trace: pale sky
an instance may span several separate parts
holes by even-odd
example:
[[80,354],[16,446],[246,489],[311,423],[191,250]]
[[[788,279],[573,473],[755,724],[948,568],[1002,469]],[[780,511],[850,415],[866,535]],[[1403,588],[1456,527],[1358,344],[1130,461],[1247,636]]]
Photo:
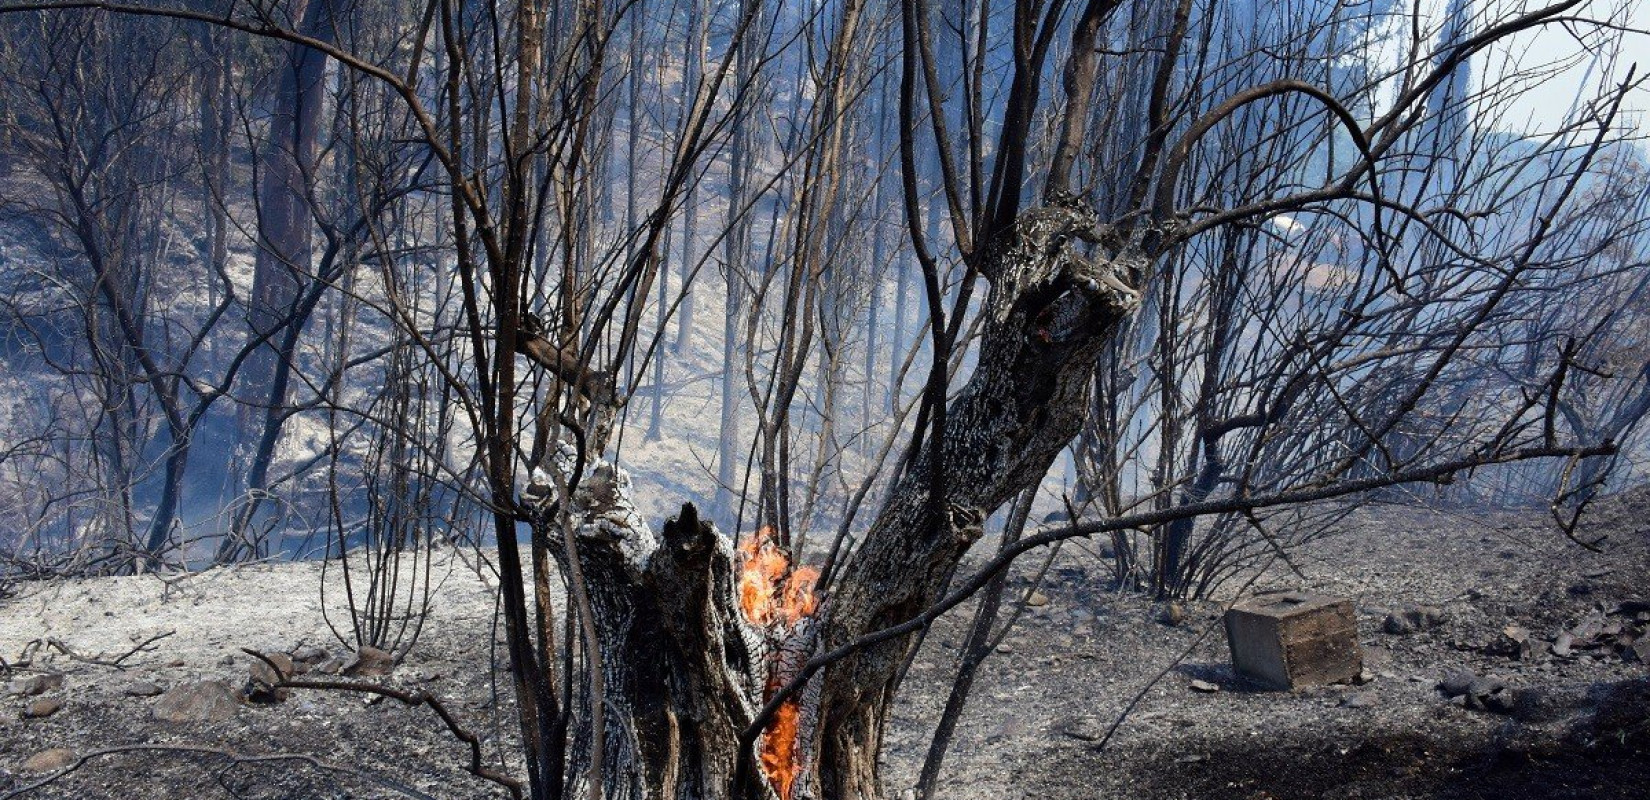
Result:
[[[1474,57],[1471,63],[1473,91],[1479,94],[1487,83],[1501,81],[1516,75],[1519,91],[1516,100],[1492,110],[1480,107],[1474,115],[1474,124],[1497,130],[1533,135],[1554,130],[1573,114],[1580,90],[1584,101],[1598,97],[1601,87],[1619,85],[1636,59],[1640,62],[1637,77],[1650,76],[1650,33],[1650,0],[1593,0],[1566,16],[1608,21],[1611,25],[1637,32],[1619,33],[1580,23],[1549,24],[1521,33]],[[1477,10],[1474,33],[1493,22],[1502,22],[1556,0],[1469,0]],[[1427,40],[1425,51],[1434,51],[1449,0],[1398,0],[1398,9],[1419,10]],[[1411,55],[1407,51],[1411,22],[1407,10],[1390,21],[1384,37],[1384,59],[1395,66]],[[1622,120],[1634,125],[1640,134],[1650,137],[1650,89],[1641,88],[1632,93],[1623,105]]]
[[[1539,81],[1527,84],[1518,102],[1500,121],[1485,121],[1496,129],[1534,133],[1551,130],[1561,124],[1575,105],[1578,91],[1584,90],[1584,98],[1596,97],[1601,87],[1619,85],[1634,62],[1638,61],[1637,77],[1650,76],[1650,34],[1650,0],[1593,0],[1571,15],[1603,20],[1637,31],[1618,36],[1581,25],[1547,25],[1533,32],[1521,34],[1475,60],[1473,65],[1475,89],[1502,75],[1534,69],[1550,73]],[[1623,120],[1635,126],[1642,136],[1650,134],[1650,88],[1639,88],[1623,103]],[[1478,6],[1496,8],[1497,18],[1504,19],[1521,9],[1536,6],[1513,0],[1478,0]],[[1589,51],[1588,45],[1616,38],[1614,50]],[[1429,1],[1440,15],[1444,3]]]

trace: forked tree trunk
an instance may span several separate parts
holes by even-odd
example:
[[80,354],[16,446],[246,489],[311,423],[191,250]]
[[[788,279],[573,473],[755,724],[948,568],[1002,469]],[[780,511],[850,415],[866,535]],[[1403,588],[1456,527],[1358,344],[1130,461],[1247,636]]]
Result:
[[[1107,242],[1096,259],[1080,252],[1101,237],[1093,216],[1063,207],[1026,211],[981,271],[992,283],[979,365],[949,411],[943,446],[950,492],[943,518],[935,520],[928,492],[931,461],[924,455],[903,475],[816,621],[822,640],[800,656],[906,621],[936,602],[943,577],[979,534],[981,521],[1025,487],[1034,485],[1080,428],[1097,353],[1139,300],[1127,283],[1141,265],[1129,249]],[[782,654],[739,614],[736,561],[729,541],[700,521],[691,505],[655,535],[628,500],[628,478],[612,466],[598,462],[580,484],[570,506],[597,627],[608,715],[604,775],[606,798],[713,798],[734,796],[737,738],[759,707],[783,655],[798,657],[794,644]],[[907,638],[868,649],[828,667],[804,707],[804,739],[797,744],[805,767],[792,797],[879,798],[877,758],[901,663],[913,643]],[[588,741],[576,741],[571,776],[588,770]]]
[[[936,519],[928,491],[933,464],[926,449],[899,481],[830,599],[832,611],[824,625],[827,649],[915,617],[938,599],[944,578],[979,534],[979,524],[1022,490],[1039,482],[1055,458],[1079,432],[1087,407],[1087,394],[1099,352],[1140,299],[1129,284],[1144,266],[1132,249],[1104,242],[1098,257],[1083,256],[1084,244],[1101,239],[1100,227],[1090,214],[1069,208],[1043,208],[1021,213],[1012,231],[988,255],[981,272],[991,283],[978,365],[948,410],[942,452],[948,492],[943,518]],[[881,795],[877,761],[887,712],[898,689],[899,668],[915,640],[907,637],[870,648],[829,667],[825,680],[819,758],[819,796],[830,798],[873,798]]]
[[[730,542],[689,504],[658,533],[653,532],[630,500],[629,478],[622,469],[598,461],[579,484],[571,498],[574,535],[596,625],[606,704],[602,796],[611,800],[727,797],[737,763],[737,737],[759,710],[765,665],[761,651],[764,634],[744,622],[737,606],[737,562]],[[569,796],[586,796],[590,770],[589,708],[574,710],[585,726],[575,731],[569,775],[576,790]],[[557,543],[561,536],[550,531],[547,540]],[[553,546],[565,564],[566,550]]]

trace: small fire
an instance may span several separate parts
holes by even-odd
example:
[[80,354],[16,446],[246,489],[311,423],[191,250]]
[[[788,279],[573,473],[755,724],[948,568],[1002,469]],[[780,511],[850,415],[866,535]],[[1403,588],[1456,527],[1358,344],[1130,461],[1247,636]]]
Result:
[[817,603],[813,590],[820,572],[811,566],[792,569],[789,557],[774,543],[772,527],[764,526],[747,542],[739,546],[741,569],[739,584],[740,605],[748,622],[760,626],[769,626],[781,621],[787,626],[793,626],[802,619],[814,613]]
[[763,739],[759,758],[764,772],[782,800],[792,800],[801,765],[797,748],[799,728],[800,707],[797,699],[791,698],[779,707]]
[[[790,653],[799,646],[808,646],[811,635],[798,629],[798,624],[816,611],[817,599],[814,590],[820,572],[814,567],[793,567],[790,559],[775,542],[773,530],[765,525],[749,541],[739,546],[740,572],[738,589],[741,609],[748,622],[764,629],[770,643],[777,647],[765,688],[765,701],[789,681],[800,664],[795,655],[806,661],[806,654]],[[805,754],[799,751],[802,715],[801,694],[783,702],[762,738],[759,760],[764,772],[782,800],[792,800],[796,783],[804,768]]]

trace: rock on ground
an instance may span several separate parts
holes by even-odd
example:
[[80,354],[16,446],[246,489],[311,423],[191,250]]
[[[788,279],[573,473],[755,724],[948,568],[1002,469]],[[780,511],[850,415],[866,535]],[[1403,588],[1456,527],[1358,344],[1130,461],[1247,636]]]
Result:
[[173,723],[207,722],[223,722],[235,716],[240,707],[239,699],[229,685],[221,681],[202,681],[178,686],[164,693],[157,701],[151,714],[157,719]]

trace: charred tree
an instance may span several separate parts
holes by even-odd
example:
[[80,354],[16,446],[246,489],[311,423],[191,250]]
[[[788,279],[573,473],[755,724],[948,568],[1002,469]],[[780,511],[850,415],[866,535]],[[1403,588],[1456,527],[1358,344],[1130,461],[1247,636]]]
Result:
[[[1144,266],[1141,255],[1126,243],[1102,242],[1094,256],[1084,251],[1103,236],[1093,216],[1075,208],[1049,207],[1024,211],[981,270],[991,285],[978,366],[947,412],[939,462],[925,449],[900,480],[832,594],[826,637],[827,648],[914,618],[937,599],[945,575],[980,532],[980,523],[1025,487],[1035,484],[1080,429],[1086,414],[1088,389],[1099,351],[1140,300],[1127,281]],[[876,760],[885,719],[910,640],[897,640],[870,648],[833,666],[825,678],[820,749],[820,787],[824,797],[873,797],[880,792]],[[945,470],[946,506],[936,509],[930,490],[934,469]]]
[[[241,407],[237,423],[239,443],[231,450],[230,474],[243,475],[248,502],[217,551],[221,562],[257,554],[263,545],[261,533],[254,531],[283,422],[287,417],[294,353],[285,329],[298,324],[299,297],[309,277],[313,261],[311,196],[322,123],[327,56],[312,47],[293,42],[285,46],[286,54],[276,89],[268,139],[260,156],[262,166],[258,191],[258,235],[253,284],[247,310],[250,337],[257,345],[241,372]],[[330,41],[333,28],[331,0],[309,0],[302,5],[300,32],[323,42]]]

